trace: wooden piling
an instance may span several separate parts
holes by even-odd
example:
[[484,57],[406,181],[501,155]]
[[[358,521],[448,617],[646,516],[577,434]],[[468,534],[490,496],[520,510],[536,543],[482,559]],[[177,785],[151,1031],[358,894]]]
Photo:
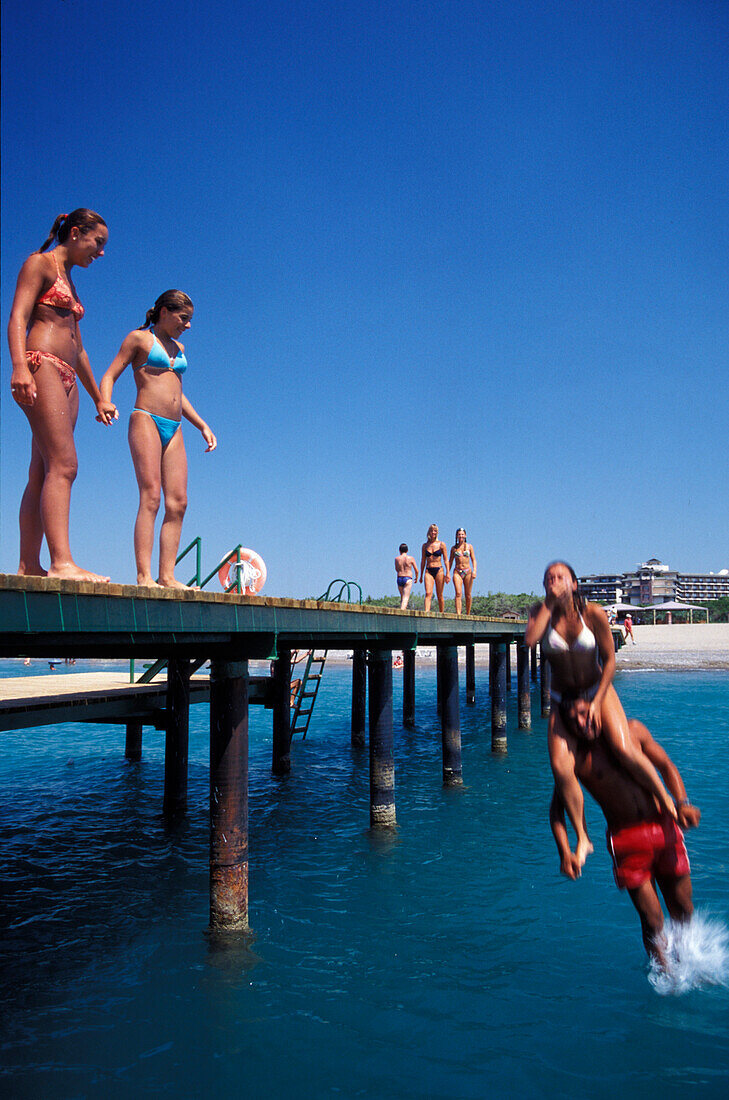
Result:
[[394,789],[393,714],[392,663],[391,652],[370,650],[368,655],[369,687],[369,750],[370,772],[370,827],[395,827],[396,821]]
[[466,654],[466,705],[475,705],[475,644],[467,644],[465,648]]
[[445,786],[462,786],[461,732],[460,727],[458,670],[458,650],[456,646],[438,646],[439,651],[442,681],[442,705],[441,714],[443,773],[443,782]]
[[531,682],[536,683],[538,679],[537,647],[533,646],[531,649]]
[[281,776],[289,774],[291,770],[290,750],[291,740],[291,660],[292,654],[290,649],[280,649],[273,665],[272,675],[273,687],[273,738],[272,771],[274,775]]
[[168,661],[167,674],[165,762],[163,812],[166,817],[175,817],[185,814],[187,809],[189,723],[189,708],[191,664],[187,660],[172,658]]
[[531,729],[531,707],[530,684],[529,655],[529,649],[521,640],[517,645],[517,673],[518,695],[518,729]]
[[511,644],[509,640],[505,644],[505,659],[506,681],[506,689],[507,693],[512,691],[511,672]]
[[248,926],[248,662],[213,660],[211,665],[210,720],[210,927],[217,930],[246,930]]
[[502,642],[490,643],[490,666],[489,675],[491,690],[492,739],[492,752],[505,752],[507,748],[506,705],[506,644]]
[[540,684],[541,706],[541,717],[549,717],[551,706],[550,688],[551,682],[551,667],[549,663],[545,658],[543,648],[540,643]]
[[354,649],[352,664],[352,693],[351,716],[351,745],[360,748],[364,747],[366,742],[366,705],[367,683],[367,663],[365,650],[360,647]]
[[415,650],[406,648],[403,652],[403,725],[411,729],[415,724]]
[[142,751],[143,725],[142,721],[134,720],[126,723],[125,758],[131,762],[137,762],[141,761]]

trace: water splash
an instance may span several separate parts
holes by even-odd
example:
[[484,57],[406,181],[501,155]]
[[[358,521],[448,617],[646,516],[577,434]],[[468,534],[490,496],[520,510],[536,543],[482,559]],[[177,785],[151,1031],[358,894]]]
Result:
[[667,923],[664,930],[666,967],[662,968],[653,959],[649,966],[649,981],[660,995],[680,995],[691,990],[712,985],[729,985],[729,929],[719,920],[696,913],[689,923]]

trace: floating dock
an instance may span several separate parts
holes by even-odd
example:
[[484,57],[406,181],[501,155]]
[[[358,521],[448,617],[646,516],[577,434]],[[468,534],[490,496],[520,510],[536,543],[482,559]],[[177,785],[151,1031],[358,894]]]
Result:
[[[118,674],[30,676],[0,682],[0,730],[79,721],[126,724],[126,757],[140,759],[144,724],[166,731],[164,813],[171,817],[186,813],[189,706],[200,701],[210,703],[210,924],[213,929],[248,929],[248,705],[266,705],[273,713],[273,775],[287,774],[291,767],[291,660],[294,649],[353,651],[351,744],[365,745],[367,700],[369,695],[370,823],[374,829],[396,826],[393,743],[393,651],[403,652],[403,725],[413,725],[415,716],[415,656],[418,646],[437,649],[438,702],[442,728],[443,782],[450,787],[462,784],[458,648],[466,648],[466,704],[476,704],[474,645],[489,644],[489,697],[493,751],[506,751],[506,696],[511,684],[511,644],[516,643],[519,728],[530,728],[530,679],[537,679],[537,661],[523,644],[525,622],[512,619],[405,611],[361,605],[80,582],[0,575],[0,655],[7,658],[117,658],[166,660],[166,680],[148,683],[122,683]],[[249,660],[270,660],[270,676],[249,676]],[[548,666],[543,664],[542,713],[549,713]],[[209,676],[197,671],[209,663]]]

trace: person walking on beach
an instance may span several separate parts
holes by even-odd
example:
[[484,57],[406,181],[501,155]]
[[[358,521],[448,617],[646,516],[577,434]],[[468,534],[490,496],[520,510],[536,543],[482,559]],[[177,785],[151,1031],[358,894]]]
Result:
[[635,644],[635,639],[633,633],[633,624],[632,615],[628,612],[625,616],[624,621],[624,625],[626,641],[629,636],[634,646]]
[[466,609],[466,614],[471,614],[473,584],[477,574],[477,564],[474,550],[471,544],[467,542],[467,535],[465,529],[460,528],[456,531],[454,545],[451,550],[449,558],[449,565],[453,570],[452,577],[455,590],[455,606],[456,614],[460,615],[462,611],[463,594],[465,591]]
[[400,597],[400,609],[403,610],[407,608],[414,581],[417,577],[418,571],[417,563],[413,557],[409,555],[407,544],[401,543],[399,549],[399,553],[395,560],[396,580]]
[[[607,823],[607,843],[613,862],[615,880],[618,887],[627,890],[640,918],[643,941],[647,951],[661,964],[665,964],[661,934],[664,926],[664,916],[658,892],[662,894],[671,920],[687,922],[693,914],[692,887],[689,862],[681,829],[697,827],[701,812],[689,802],[680,773],[663,748],[653,738],[645,725],[633,719],[629,721],[630,736],[643,754],[662,775],[675,802],[677,821],[660,806],[656,798],[634,779],[610,749],[604,738],[595,738],[589,719],[589,703],[579,699],[565,725],[568,766],[574,778],[582,783],[602,809]],[[581,864],[576,854],[571,851],[565,821],[563,801],[555,785],[550,811],[550,823],[559,854],[562,873],[573,880],[581,875]]]
[[[110,579],[79,567],[72,557],[69,534],[70,496],[78,465],[73,435],[79,409],[78,378],[96,406],[96,419],[108,426],[118,415],[115,406],[102,398],[81,340],[79,322],[85,314],[70,275],[73,266],[87,268],[104,253],[109,231],[100,215],[84,207],[56,217],[47,240],[25,261],[19,275],[8,326],[8,338],[12,363],[11,394],[30,422],[32,442],[28,480],[20,507],[20,550],[18,574],[56,577],[104,583]],[[40,555],[44,536],[51,560],[47,571],[41,566]]]
[[[147,313],[143,326],[129,333],[101,381],[101,394],[110,401],[114,383],[131,362],[137,390],[136,404],[130,416],[128,437],[139,488],[140,500],[134,534],[137,581],[139,585],[184,588],[175,578],[174,569],[187,502],[187,460],[181,427],[182,416],[199,429],[207,445],[206,453],[217,447],[216,436],[182,393],[182,375],[187,368],[184,346],[178,339],[190,326],[194,310],[191,299],[182,291],[172,289],[162,294]],[[162,492],[166,509],[161,527],[158,583],[153,580],[151,565],[155,523]]]
[[431,524],[428,530],[426,542],[422,546],[420,573],[420,582],[425,582],[425,593],[424,610],[429,613],[431,606],[434,587],[436,592],[440,612],[444,612],[444,585],[450,581],[446,544],[438,539],[438,528],[437,524]]
[[577,836],[576,856],[581,867],[593,849],[584,824],[584,796],[571,768],[567,742],[567,730],[579,705],[587,704],[587,721],[593,736],[603,735],[618,760],[642,786],[654,795],[667,812],[675,817],[675,807],[654,766],[631,738],[625,713],[612,683],[615,667],[615,656],[612,636],[604,610],[597,604],[584,602],[579,594],[576,573],[566,562],[554,561],[547,566],[544,576],[545,600],[531,609],[525,636],[525,644],[531,648],[541,641],[543,654],[551,666],[551,709],[548,728],[548,750],[554,778]]

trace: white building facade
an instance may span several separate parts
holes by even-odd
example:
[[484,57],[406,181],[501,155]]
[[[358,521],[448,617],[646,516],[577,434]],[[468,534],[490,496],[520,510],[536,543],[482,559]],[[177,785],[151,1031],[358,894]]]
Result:
[[588,600],[603,604],[624,603],[642,606],[673,601],[691,602],[713,600],[729,596],[729,569],[723,569],[716,573],[682,573],[671,569],[665,564],[654,558],[638,565],[634,571],[617,574],[597,574],[580,577],[579,581],[581,594]]

